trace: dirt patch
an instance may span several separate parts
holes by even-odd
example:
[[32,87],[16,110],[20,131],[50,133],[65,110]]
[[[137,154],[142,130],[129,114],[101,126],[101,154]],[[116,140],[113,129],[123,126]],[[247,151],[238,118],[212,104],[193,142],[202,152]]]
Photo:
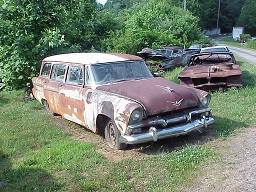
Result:
[[189,190],[198,192],[201,191],[205,192],[206,191],[212,192],[213,191],[237,192],[246,191],[250,192],[252,191],[256,191],[256,138],[256,127],[252,127],[237,131],[234,135],[230,137],[225,141],[218,139],[212,142],[211,141],[211,145],[220,153],[221,157],[219,161],[213,164],[206,166],[202,167],[200,174],[196,180],[195,185],[189,188]]

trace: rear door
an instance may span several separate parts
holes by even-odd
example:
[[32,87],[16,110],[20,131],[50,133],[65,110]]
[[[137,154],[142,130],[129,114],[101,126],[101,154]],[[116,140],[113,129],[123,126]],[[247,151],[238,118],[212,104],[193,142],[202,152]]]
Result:
[[64,84],[66,76],[66,72],[67,66],[66,64],[56,63],[52,65],[52,73],[51,73],[49,81],[45,82],[44,87],[44,94],[49,106],[50,110],[55,113],[58,114],[62,114],[61,107],[60,95],[60,91],[62,88]]

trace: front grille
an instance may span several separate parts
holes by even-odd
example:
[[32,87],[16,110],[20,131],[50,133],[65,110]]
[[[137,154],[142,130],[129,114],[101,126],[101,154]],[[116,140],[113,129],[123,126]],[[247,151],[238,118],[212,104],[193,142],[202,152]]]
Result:
[[197,85],[206,84],[208,83],[208,79],[206,78],[193,78],[192,81],[195,86]]
[[160,114],[156,116],[152,116],[142,120],[142,122],[134,124],[128,126],[130,130],[131,129],[142,128],[142,131],[148,131],[148,129],[152,126],[156,128],[157,129],[162,129],[166,127],[170,127],[173,125],[182,124],[194,121],[194,120],[202,118],[202,116],[211,116],[211,109],[207,108],[192,108],[190,109],[182,110],[166,113]]
[[200,85],[211,83],[212,84],[222,83],[226,83],[227,82],[227,78],[225,77],[210,77],[209,79],[205,78],[193,78],[192,81],[195,86]]
[[227,78],[225,77],[213,77],[210,79],[210,83],[225,83],[227,80]]

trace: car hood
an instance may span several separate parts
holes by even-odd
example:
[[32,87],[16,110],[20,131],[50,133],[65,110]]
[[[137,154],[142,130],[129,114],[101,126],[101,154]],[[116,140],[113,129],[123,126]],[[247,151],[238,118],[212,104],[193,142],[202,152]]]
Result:
[[188,108],[198,106],[200,102],[198,97],[192,89],[185,86],[180,85],[159,77],[147,79],[142,80],[138,80],[126,81],[113,84],[105,85],[100,86],[95,89],[99,90],[106,91],[135,101],[141,104],[147,111],[147,115],[152,115],[166,112],[176,110]]
[[195,78],[200,77],[217,76],[224,77],[232,75],[241,75],[241,73],[242,73],[239,65],[231,63],[226,63],[224,64],[213,64],[201,65],[189,66],[185,67],[183,71],[179,74],[179,77],[188,77]]

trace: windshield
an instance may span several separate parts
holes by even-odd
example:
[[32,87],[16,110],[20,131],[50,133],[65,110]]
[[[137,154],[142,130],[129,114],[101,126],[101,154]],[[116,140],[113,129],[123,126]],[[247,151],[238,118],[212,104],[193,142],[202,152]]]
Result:
[[205,48],[201,50],[201,53],[205,53],[218,52],[228,52],[229,51],[227,47],[214,47],[212,48]]
[[94,80],[96,84],[104,84],[113,83],[117,82],[130,80],[145,79],[152,78],[153,76],[145,64],[144,61],[122,61],[118,62],[98,64],[91,65],[92,73],[93,71]]

